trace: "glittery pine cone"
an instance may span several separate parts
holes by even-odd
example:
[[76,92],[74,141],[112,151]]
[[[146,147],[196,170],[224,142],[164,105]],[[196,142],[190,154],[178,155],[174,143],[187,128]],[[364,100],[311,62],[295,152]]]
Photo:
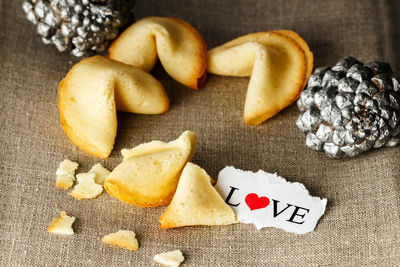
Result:
[[133,18],[131,11],[135,1],[133,0],[27,0],[23,2],[22,7],[29,21],[36,25],[37,31],[42,37],[43,43],[55,45],[58,50],[62,52],[69,52],[78,57],[90,55],[96,52],[102,52],[107,49],[111,41],[117,37],[119,33],[119,29]]
[[306,134],[306,145],[310,148],[317,151],[323,151],[328,155],[336,158],[353,157],[371,149],[386,146],[392,147],[400,144],[400,87],[398,82],[393,76],[392,70],[389,64],[384,62],[372,62],[365,65],[352,57],[345,57],[332,68],[326,67],[316,69],[309,79],[307,87],[302,93],[297,103],[301,113],[296,122],[297,127]]

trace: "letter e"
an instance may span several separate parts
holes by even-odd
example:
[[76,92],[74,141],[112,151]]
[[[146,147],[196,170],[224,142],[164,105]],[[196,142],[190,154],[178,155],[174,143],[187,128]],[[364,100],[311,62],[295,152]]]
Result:
[[[309,209],[296,206],[295,207],[295,208],[292,215],[288,221],[287,219],[287,221],[298,224],[303,224],[304,222],[304,220],[300,222],[298,221],[294,221],[295,217],[298,216],[302,218],[303,220],[304,218],[304,217],[309,211]],[[301,209],[306,211],[306,213],[300,214],[297,212]]]

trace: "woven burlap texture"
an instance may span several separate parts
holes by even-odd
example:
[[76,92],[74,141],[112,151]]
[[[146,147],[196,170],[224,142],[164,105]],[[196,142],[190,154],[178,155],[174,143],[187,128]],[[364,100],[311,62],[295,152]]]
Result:
[[[352,159],[334,160],[306,148],[304,135],[296,128],[295,121],[299,113],[295,105],[290,106],[273,118],[259,126],[248,126],[243,123],[243,110],[248,78],[225,77],[209,75],[204,88],[198,92],[188,89],[171,79],[159,65],[152,73],[165,87],[171,100],[171,108],[166,114],[154,116],[118,113],[118,133],[114,150],[108,159],[100,160],[83,152],[71,143],[60,127],[57,103],[57,88],[59,82],[78,59],[43,44],[33,25],[27,21],[21,8],[22,1],[0,1],[0,266],[156,266],[152,259],[155,254],[181,248],[186,258],[183,266],[364,266],[369,265],[400,266],[400,148],[380,149]],[[100,162],[111,170],[121,161],[120,149],[153,140],[171,141],[188,129],[197,132],[198,146],[193,161],[201,166],[215,179],[223,167],[230,165],[246,170],[275,172],[293,182],[301,182],[309,189],[311,194],[328,199],[327,211],[314,232],[304,235],[296,235],[276,229],[264,229],[258,232],[253,225],[240,224],[217,227],[189,227],[172,230],[159,230],[158,219],[165,208],[138,208],[119,201],[105,193],[93,200],[77,201],[55,186],[55,172],[59,163],[66,158],[80,162],[79,172],[88,171],[95,163]],[[338,1],[298,1],[214,0],[190,1],[177,0],[151,1],[137,0],[135,17],[140,18],[152,15],[179,17],[191,23],[202,35],[210,48],[247,33],[277,29],[294,29],[309,43],[315,57],[315,66],[331,65],[346,55],[352,55],[363,61],[381,60],[390,62],[395,72],[400,73],[398,4],[394,1]],[[101,243],[101,237],[120,229],[134,230],[137,234],[140,250],[133,252],[107,246]],[[58,215],[61,209],[76,217],[74,236],[66,237],[47,234],[46,230],[50,222]]]

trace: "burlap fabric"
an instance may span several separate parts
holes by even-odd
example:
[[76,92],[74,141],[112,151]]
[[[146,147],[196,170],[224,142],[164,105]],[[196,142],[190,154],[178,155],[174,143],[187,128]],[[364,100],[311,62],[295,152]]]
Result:
[[[100,160],[83,152],[72,145],[60,127],[57,103],[57,84],[77,60],[68,54],[62,54],[42,43],[34,28],[25,18],[21,8],[21,1],[0,0],[0,262],[0,266],[154,266],[152,259],[154,254],[180,248],[186,256],[185,266],[400,266],[400,148],[383,149],[371,152],[353,159],[334,160],[306,148],[304,135],[294,125],[299,112],[294,104],[261,126],[251,127],[243,123],[243,108],[248,79],[209,75],[205,86],[201,91],[195,92],[175,82],[159,66],[152,72],[164,85],[171,99],[171,108],[165,115],[151,116],[120,113],[118,133],[114,150],[108,159]],[[255,171],[261,169],[270,172],[276,172],[289,180],[303,183],[312,194],[329,199],[327,210],[314,232],[304,235],[297,235],[274,229],[257,230],[251,225],[240,224],[220,227],[190,227],[167,231],[159,229],[157,220],[165,208],[137,208],[121,202],[104,193],[96,199],[77,201],[55,186],[55,171],[62,160],[68,158],[80,162],[79,172],[87,171],[93,164],[100,162],[112,170],[121,160],[120,149],[156,139],[167,141],[175,139],[186,129],[196,131],[198,138],[198,147],[193,161],[203,167],[214,178],[225,165]],[[315,56],[315,66],[331,65],[345,55],[352,55],[364,61],[381,60],[390,62],[395,72],[400,73],[399,32],[399,4],[394,1],[277,1],[213,0],[191,1],[176,0],[152,1],[137,0],[136,18],[152,15],[179,17],[191,23],[204,37],[210,48],[246,33],[284,28],[293,29],[308,41]],[[131,229],[137,233],[140,249],[135,253],[101,244],[101,237],[120,229]],[[51,235],[46,232],[48,225],[63,209],[77,217],[74,236],[66,237]]]

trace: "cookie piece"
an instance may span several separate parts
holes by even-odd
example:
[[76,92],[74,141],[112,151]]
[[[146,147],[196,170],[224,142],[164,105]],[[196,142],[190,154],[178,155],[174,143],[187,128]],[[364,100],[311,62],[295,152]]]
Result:
[[179,250],[175,250],[173,251],[157,254],[154,257],[154,261],[165,266],[174,267],[178,267],[184,260],[185,259],[181,251]]
[[119,231],[115,233],[111,233],[107,235],[102,238],[102,242],[112,245],[115,245],[120,247],[123,248],[134,251],[138,250],[139,246],[138,247],[138,242],[133,231],[125,230],[119,230]]
[[79,165],[79,164],[68,159],[65,159],[64,161],[60,163],[58,168],[56,172],[57,177],[56,180],[56,185],[61,188],[66,189],[70,188],[75,180],[75,172]]
[[99,184],[102,185],[103,185],[106,178],[110,173],[110,171],[105,168],[99,163],[96,163],[89,171],[89,173],[94,173],[95,175],[94,181]]
[[210,176],[202,168],[195,164],[188,162],[182,172],[176,192],[170,204],[159,220],[159,226],[164,229],[195,225],[224,225],[231,224],[236,222],[236,218],[233,210],[229,207],[210,183]]
[[60,217],[54,219],[49,226],[47,230],[48,232],[53,234],[68,235],[73,235],[74,233],[72,226],[76,218],[68,216],[65,211],[61,211],[60,213]]
[[164,205],[170,202],[176,189],[180,174],[185,165],[193,156],[196,145],[196,136],[194,132],[189,131],[185,131],[179,138],[173,141],[166,143],[159,141],[154,141],[140,145],[131,149],[123,149],[121,152],[123,156],[123,161],[109,174],[104,183],[104,187],[109,194],[123,201],[136,206],[147,207],[155,207]]
[[84,199],[91,199],[96,197],[101,194],[103,190],[103,186],[95,182],[95,180],[96,174],[94,173],[88,172],[90,173],[83,173],[77,174],[77,184],[69,195],[79,200]]

